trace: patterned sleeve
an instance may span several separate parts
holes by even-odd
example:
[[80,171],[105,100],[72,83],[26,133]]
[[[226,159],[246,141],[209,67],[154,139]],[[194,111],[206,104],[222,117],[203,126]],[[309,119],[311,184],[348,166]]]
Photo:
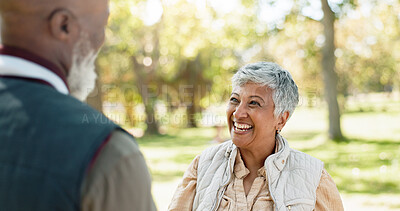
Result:
[[341,198],[338,190],[332,178],[329,174],[324,168],[323,170],[319,185],[316,192],[316,200],[315,211],[342,211],[344,210]]
[[197,180],[197,169],[200,156],[197,156],[192,162],[184,174],[182,182],[178,185],[168,209],[170,211],[186,210],[188,211],[192,210],[193,202],[195,197]]

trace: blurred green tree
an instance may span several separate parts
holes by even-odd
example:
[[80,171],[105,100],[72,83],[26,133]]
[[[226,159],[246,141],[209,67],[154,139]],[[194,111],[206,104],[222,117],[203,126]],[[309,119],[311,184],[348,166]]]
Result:
[[[223,102],[227,99],[230,92],[230,84],[229,80],[237,68],[248,63],[262,60],[275,61],[291,71],[296,80],[303,80],[299,84],[302,95],[307,97],[309,106],[318,106],[315,102],[315,98],[326,97],[329,108],[330,123],[329,136],[334,139],[340,138],[340,109],[344,108],[344,100],[336,100],[358,92],[384,91],[393,89],[399,82],[398,64],[400,59],[398,38],[399,32],[399,2],[393,2],[389,5],[381,2],[372,2],[375,8],[370,14],[354,18],[365,5],[357,6],[350,0],[333,2],[304,0],[288,1],[265,0],[261,1],[232,1],[229,5],[212,1],[180,0],[170,1],[148,0],[113,0],[111,4],[111,15],[107,32],[107,42],[100,55],[98,65],[101,71],[103,87],[100,91],[105,94],[104,101],[122,104],[126,115],[126,125],[147,128],[147,133],[157,133],[160,125],[175,124],[180,126],[197,127],[200,114],[204,108]],[[179,123],[165,121],[164,116],[170,118],[178,112]]]

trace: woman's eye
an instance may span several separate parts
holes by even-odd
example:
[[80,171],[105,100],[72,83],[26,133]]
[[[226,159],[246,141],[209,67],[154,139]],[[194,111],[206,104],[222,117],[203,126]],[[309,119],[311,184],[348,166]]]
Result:
[[251,101],[250,104],[251,105],[255,105],[260,106],[260,104],[259,103],[255,101]]
[[230,102],[232,102],[237,103],[238,101],[236,98],[232,97],[231,99],[230,97]]

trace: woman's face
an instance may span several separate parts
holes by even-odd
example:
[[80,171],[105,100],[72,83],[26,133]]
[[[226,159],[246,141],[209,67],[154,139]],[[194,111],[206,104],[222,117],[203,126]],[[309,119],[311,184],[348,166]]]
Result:
[[272,90],[264,86],[253,83],[246,83],[245,85],[238,87],[233,87],[232,93],[228,104],[227,111],[228,125],[233,143],[238,147],[244,149],[265,149],[266,146],[274,145],[276,131],[280,125],[279,122],[279,118],[274,118],[274,110],[275,106],[272,97]]

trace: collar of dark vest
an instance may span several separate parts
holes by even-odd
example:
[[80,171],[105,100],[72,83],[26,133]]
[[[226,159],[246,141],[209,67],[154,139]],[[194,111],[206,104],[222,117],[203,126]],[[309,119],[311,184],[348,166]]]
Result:
[[12,46],[2,45],[0,45],[0,55],[5,55],[12,56],[24,59],[37,64],[44,67],[55,74],[62,79],[62,80],[69,90],[69,88],[66,80],[66,76],[63,73],[59,67],[58,67],[53,63],[29,51],[24,49]]

